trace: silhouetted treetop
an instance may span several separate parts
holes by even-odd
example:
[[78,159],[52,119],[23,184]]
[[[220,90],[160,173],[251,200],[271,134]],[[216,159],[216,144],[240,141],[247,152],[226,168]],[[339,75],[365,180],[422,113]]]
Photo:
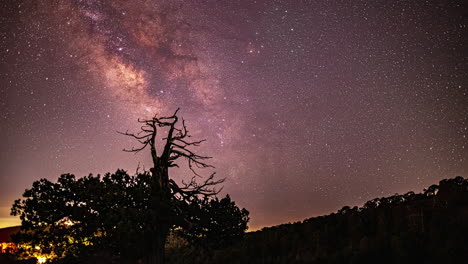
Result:
[[[127,263],[164,263],[164,248],[170,230],[176,230],[182,236],[206,250],[227,245],[232,241],[240,239],[247,228],[248,211],[237,207],[229,196],[219,200],[216,196],[222,188],[217,188],[225,179],[214,180],[215,173],[198,182],[202,177],[195,169],[213,168],[207,161],[210,157],[197,154],[194,149],[206,140],[192,141],[183,119],[180,123],[177,109],[172,116],[164,117],[155,116],[151,119],[137,120],[141,124],[139,133],[120,133],[135,139],[140,146],[125,151],[136,153],[148,148],[152,159],[152,169],[131,176],[121,169],[112,174],[108,173],[103,177],[91,175],[77,179],[73,174],[62,174],[56,183],[44,179],[34,182],[31,189],[26,190],[22,199],[16,200],[12,208],[12,215],[20,216],[22,223],[22,230],[15,238],[17,242],[28,245],[20,254],[26,256],[34,251],[49,254],[53,257],[71,263],[87,256],[99,254],[110,254],[109,262]],[[169,176],[169,168],[180,167],[180,159],[185,159],[192,174],[189,181],[177,182]],[[162,141],[155,141],[160,136]],[[157,142],[163,142],[162,147]],[[162,150],[159,154],[158,147]]]

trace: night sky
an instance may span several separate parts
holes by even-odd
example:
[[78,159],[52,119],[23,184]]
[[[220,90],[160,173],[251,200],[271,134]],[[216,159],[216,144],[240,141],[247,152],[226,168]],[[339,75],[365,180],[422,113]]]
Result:
[[[171,114],[178,108],[194,138],[208,140],[197,152],[214,157],[211,161],[219,177],[228,177],[222,195],[229,193],[239,206],[246,207],[251,213],[250,229],[294,221],[335,211],[345,205],[362,205],[366,200],[411,191],[418,191],[442,179],[468,175],[468,9],[464,1],[304,1],[241,1],[71,0],[5,1],[1,2],[0,71],[0,227],[19,224],[19,220],[9,216],[10,207],[34,181],[44,177],[54,181],[62,173],[69,172],[79,176],[109,172],[122,168],[133,174],[139,164],[148,169],[151,163],[149,151],[135,155],[121,151],[137,144],[116,131],[138,131],[137,118]],[[189,176],[184,169],[169,172],[178,181]]]

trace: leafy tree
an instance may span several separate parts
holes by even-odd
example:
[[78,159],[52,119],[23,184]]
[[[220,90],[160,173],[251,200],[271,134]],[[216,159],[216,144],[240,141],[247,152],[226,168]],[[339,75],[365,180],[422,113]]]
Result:
[[[113,174],[108,173],[103,177],[90,175],[79,179],[70,174],[63,174],[55,184],[45,179],[34,182],[32,188],[25,191],[23,199],[16,200],[11,213],[21,217],[23,230],[15,240],[30,245],[24,251],[33,251],[39,248],[42,253],[48,253],[58,258],[67,259],[68,263],[80,257],[99,254],[109,254],[117,258],[119,262],[164,263],[164,249],[169,231],[174,228],[191,238],[192,242],[225,244],[230,239],[238,238],[247,229],[248,213],[245,209],[240,210],[228,196],[220,200],[214,197],[220,192],[214,188],[225,179],[215,180],[213,173],[199,184],[195,179],[199,175],[195,168],[212,168],[206,161],[209,157],[198,155],[191,149],[200,145],[205,140],[191,141],[184,122],[178,128],[177,110],[171,117],[156,117],[146,120],[138,120],[142,124],[140,133],[121,133],[137,140],[141,146],[124,151],[137,152],[149,148],[153,164],[149,172],[140,173],[136,176],[129,176],[125,171],[119,170]],[[179,167],[179,159],[186,159],[189,169],[196,175],[188,182],[177,183],[169,175],[169,167]],[[164,143],[161,147],[156,141],[160,136]],[[158,149],[163,150],[158,156]],[[22,252],[28,254],[32,252]]]
[[108,251],[124,259],[134,259],[142,256],[137,246],[141,242],[138,238],[143,232],[141,226],[151,219],[147,213],[149,188],[149,174],[143,173],[136,176],[130,176],[122,169],[113,174],[108,173],[103,177],[90,175],[77,180],[73,174],[62,174],[56,183],[44,179],[34,182],[32,188],[25,191],[23,200],[17,199],[12,209],[12,215],[19,215],[22,221],[22,231],[14,237],[15,241],[26,245],[21,252],[24,257],[30,256],[36,253],[49,255],[50,257],[72,259],[91,255],[103,250]]
[[192,203],[192,207],[198,212],[196,214],[192,214],[192,218],[190,220],[193,224],[193,228],[190,229],[180,230],[179,234],[194,245],[196,245],[206,251],[212,249],[216,249],[226,247],[239,240],[243,235],[247,227],[247,223],[249,220],[249,212],[245,209],[239,209],[229,195],[228,195],[220,200],[218,198],[207,200],[203,200],[197,203]]

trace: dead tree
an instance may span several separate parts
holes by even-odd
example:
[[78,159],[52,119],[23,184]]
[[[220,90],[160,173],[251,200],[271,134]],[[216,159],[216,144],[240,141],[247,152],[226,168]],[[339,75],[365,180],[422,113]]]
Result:
[[[214,173],[199,183],[195,179],[203,177],[197,173],[197,169],[214,167],[205,162],[211,157],[199,155],[192,150],[206,140],[191,141],[183,118],[179,128],[178,108],[172,116],[164,117],[155,116],[151,119],[137,120],[141,125],[139,133],[132,133],[126,132],[121,134],[132,137],[140,143],[139,147],[123,150],[136,153],[149,148],[154,166],[150,169],[151,175],[151,221],[145,228],[145,243],[148,247],[147,255],[143,262],[149,264],[164,263],[164,248],[169,230],[176,225],[186,224],[190,227],[190,219],[184,215],[184,206],[198,199],[202,199],[217,195],[221,189],[215,189],[217,185],[223,183],[224,179],[214,180]],[[184,159],[194,175],[189,182],[176,183],[169,175],[169,167],[179,167],[178,162]],[[166,136],[162,135],[163,146],[162,151],[158,156],[157,145],[158,133],[167,132]]]

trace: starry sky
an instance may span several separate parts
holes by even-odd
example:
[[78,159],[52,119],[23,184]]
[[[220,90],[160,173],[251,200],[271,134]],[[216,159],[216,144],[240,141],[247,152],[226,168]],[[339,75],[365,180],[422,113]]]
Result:
[[[151,165],[148,151],[136,155],[122,152],[123,148],[135,146],[135,142],[116,131],[138,131],[137,118],[171,114],[178,107],[193,137],[208,140],[197,152],[211,156],[218,176],[227,178],[222,195],[229,193],[239,206],[246,207],[251,213],[250,229],[295,221],[335,211],[345,205],[361,205],[369,199],[422,189],[445,178],[468,175],[468,9],[464,1],[395,1],[229,0],[184,1],[144,0],[45,0],[41,1],[7,0],[1,2],[0,61],[0,227],[19,224],[19,220],[8,215],[11,204],[38,178],[56,179],[60,174],[69,172],[79,176],[102,173],[122,168],[133,174],[138,165],[147,168]],[[189,176],[184,169],[169,172],[178,181]]]

